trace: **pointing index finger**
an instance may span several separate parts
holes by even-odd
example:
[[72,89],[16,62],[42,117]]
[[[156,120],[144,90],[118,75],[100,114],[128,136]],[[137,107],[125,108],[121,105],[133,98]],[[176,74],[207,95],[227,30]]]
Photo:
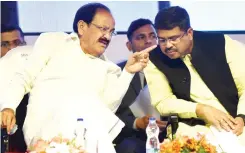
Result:
[[157,47],[157,45],[153,45],[153,46],[147,48],[140,52],[141,53],[149,53],[150,52]]

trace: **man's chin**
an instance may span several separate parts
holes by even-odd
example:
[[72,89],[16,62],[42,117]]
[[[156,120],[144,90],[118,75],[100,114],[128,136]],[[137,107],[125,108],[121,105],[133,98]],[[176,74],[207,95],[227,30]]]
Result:
[[180,57],[178,55],[163,53],[171,59],[176,59]]
[[105,50],[105,48],[101,49],[100,49],[96,51],[97,55],[100,56],[103,54],[104,54]]

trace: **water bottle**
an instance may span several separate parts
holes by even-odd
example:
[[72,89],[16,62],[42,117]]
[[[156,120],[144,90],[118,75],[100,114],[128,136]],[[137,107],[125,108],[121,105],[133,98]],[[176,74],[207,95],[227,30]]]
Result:
[[78,148],[79,147],[85,148],[85,139],[86,129],[85,127],[83,118],[78,118],[77,120],[75,132],[75,144]]
[[154,117],[150,117],[149,119],[149,123],[146,129],[147,138],[146,145],[146,153],[158,153],[160,148],[159,140],[158,138],[159,132],[159,128],[156,123],[156,119]]

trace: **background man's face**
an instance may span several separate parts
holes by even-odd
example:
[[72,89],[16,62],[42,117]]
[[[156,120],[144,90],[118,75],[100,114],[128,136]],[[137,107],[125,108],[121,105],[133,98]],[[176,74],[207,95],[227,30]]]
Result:
[[90,54],[94,56],[99,56],[105,52],[105,50],[108,46],[111,40],[112,35],[112,31],[113,33],[115,29],[115,21],[112,15],[112,14],[107,11],[102,9],[98,9],[95,16],[94,17],[93,21],[91,22],[83,32],[81,38],[81,43],[82,47],[85,51],[85,52]]
[[14,31],[6,32],[1,33],[1,57],[3,57],[6,53],[12,49],[17,47],[18,46],[23,45],[24,41],[24,40],[23,36],[22,38],[20,32],[17,30],[12,30]]
[[134,31],[130,42],[129,42],[131,46],[130,45],[131,49],[129,47],[129,50],[132,50],[134,52],[141,51],[153,45],[156,45],[157,43],[157,41],[156,32],[154,28],[151,24],[148,24],[141,27],[135,31]]

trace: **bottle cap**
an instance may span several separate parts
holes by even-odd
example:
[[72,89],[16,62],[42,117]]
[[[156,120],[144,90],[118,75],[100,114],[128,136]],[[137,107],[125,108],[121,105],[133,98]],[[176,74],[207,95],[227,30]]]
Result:
[[83,121],[83,118],[77,118],[77,121]]
[[152,121],[156,120],[155,117],[150,117],[149,120]]

